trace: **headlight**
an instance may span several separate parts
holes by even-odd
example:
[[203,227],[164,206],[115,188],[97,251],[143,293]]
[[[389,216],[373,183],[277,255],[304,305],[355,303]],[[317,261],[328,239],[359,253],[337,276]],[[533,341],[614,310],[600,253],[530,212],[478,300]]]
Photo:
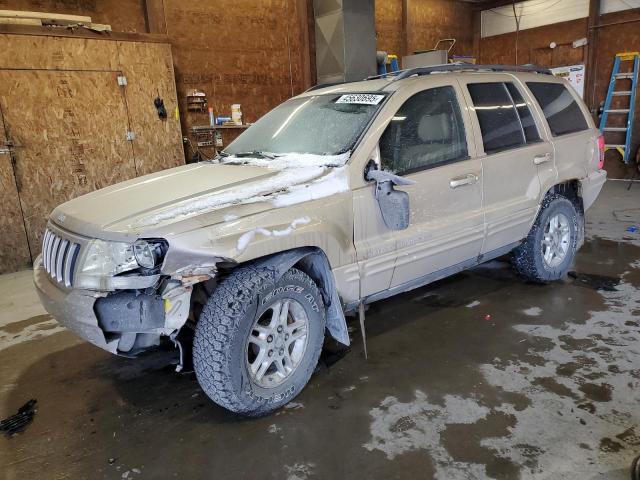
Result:
[[134,243],[133,248],[134,255],[137,262],[141,267],[149,269],[155,268],[158,264],[162,257],[162,243],[158,242],[152,242],[144,240],[139,240]]
[[112,276],[124,272],[138,268],[132,245],[127,243],[102,241],[97,239],[90,241],[82,267],[81,272],[88,275]]

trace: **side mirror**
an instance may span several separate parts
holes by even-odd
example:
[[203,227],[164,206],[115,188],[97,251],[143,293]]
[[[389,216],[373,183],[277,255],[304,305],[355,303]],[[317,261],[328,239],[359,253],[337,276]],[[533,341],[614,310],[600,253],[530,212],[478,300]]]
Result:
[[372,167],[370,160],[365,170],[365,179],[376,181],[376,186],[375,195],[378,202],[385,225],[392,230],[403,230],[409,227],[410,219],[410,207],[409,196],[407,192],[395,190],[393,186],[400,185],[410,185],[415,183],[415,182],[385,171],[377,170],[374,162]]

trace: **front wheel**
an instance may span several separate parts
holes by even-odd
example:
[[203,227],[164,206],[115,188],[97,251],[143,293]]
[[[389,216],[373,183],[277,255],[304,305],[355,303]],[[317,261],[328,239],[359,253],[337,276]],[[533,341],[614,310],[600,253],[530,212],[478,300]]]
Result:
[[321,294],[312,279],[302,271],[292,268],[276,281],[272,270],[248,266],[237,269],[219,285],[206,304],[196,327],[193,353],[196,376],[202,388],[214,402],[234,412],[249,416],[262,415],[280,407],[298,395],[308,381],[318,361],[324,337],[325,321],[325,310]]
[[577,248],[579,227],[578,215],[574,206],[567,198],[554,194],[550,194],[544,200],[538,216],[530,232],[524,242],[514,250],[512,262],[517,272],[528,280],[541,283],[558,280],[564,276],[573,262]]

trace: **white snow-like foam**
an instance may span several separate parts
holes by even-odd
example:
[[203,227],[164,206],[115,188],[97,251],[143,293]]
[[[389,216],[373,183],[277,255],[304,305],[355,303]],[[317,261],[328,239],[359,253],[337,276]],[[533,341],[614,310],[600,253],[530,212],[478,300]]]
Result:
[[[266,158],[225,157],[221,163],[226,164],[234,164],[239,163],[266,168],[278,171],[275,175],[246,184],[239,188],[230,189],[177,203],[152,215],[142,218],[130,227],[134,228],[147,227],[171,220],[217,210],[235,205],[269,201],[276,207],[282,207],[325,197],[348,190],[348,182],[345,165],[350,157],[350,152],[339,155],[285,154],[272,159]],[[231,221],[231,216],[225,216],[225,221]]]
[[350,152],[338,155],[328,155],[306,154],[295,153],[279,154],[273,154],[276,158],[236,157],[232,155],[228,157],[224,157],[221,163],[226,164],[236,164],[238,163],[278,170],[282,170],[294,168],[327,167],[337,167],[344,166],[350,157]]
[[248,231],[239,237],[236,248],[240,252],[244,251],[256,235],[260,234],[268,237],[272,236],[277,237],[289,236],[297,227],[310,223],[311,219],[306,216],[294,220],[287,228],[281,230],[273,229],[275,230],[270,230],[263,228],[259,228]]

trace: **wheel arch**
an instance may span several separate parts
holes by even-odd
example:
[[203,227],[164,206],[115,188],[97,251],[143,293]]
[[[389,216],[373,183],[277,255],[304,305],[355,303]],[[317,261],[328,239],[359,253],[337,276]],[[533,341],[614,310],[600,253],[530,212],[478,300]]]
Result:
[[569,179],[555,184],[548,189],[543,198],[553,194],[559,195],[571,201],[578,215],[578,250],[584,243],[585,234],[584,230],[585,226],[584,211],[584,204],[582,196],[582,190],[581,181],[578,179]]
[[231,273],[235,267],[250,265],[260,268],[266,268],[274,271],[275,280],[280,279],[290,268],[295,267],[309,275],[319,288],[325,304],[327,330],[333,338],[344,345],[349,346],[350,342],[345,318],[328,257],[322,249],[318,247],[306,246],[308,247],[300,247],[254,259],[231,266],[225,273]]

